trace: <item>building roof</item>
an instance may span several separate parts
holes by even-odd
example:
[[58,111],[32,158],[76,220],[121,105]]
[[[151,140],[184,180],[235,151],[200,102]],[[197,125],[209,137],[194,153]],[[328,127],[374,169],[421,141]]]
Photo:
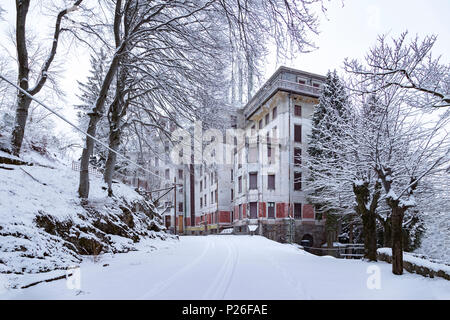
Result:
[[246,119],[247,119],[263,104],[275,94],[278,90],[300,94],[313,97],[319,97],[319,89],[307,84],[301,84],[294,81],[290,81],[282,78],[282,74],[289,74],[297,76],[302,76],[306,78],[324,82],[327,77],[320,75],[304,71],[283,66],[280,66],[277,70],[266,82],[253,96],[243,108],[241,109]]

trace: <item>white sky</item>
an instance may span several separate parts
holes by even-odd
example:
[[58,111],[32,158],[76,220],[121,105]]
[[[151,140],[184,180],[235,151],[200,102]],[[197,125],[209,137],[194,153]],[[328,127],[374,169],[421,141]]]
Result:
[[[442,55],[443,61],[450,62],[450,20],[448,16],[450,12],[450,0],[444,0],[344,0],[342,4],[341,0],[333,0],[328,5],[328,10],[326,16],[321,18],[320,28],[321,34],[315,38],[315,42],[319,49],[311,53],[299,55],[293,62],[286,62],[285,65],[313,73],[324,74],[329,70],[340,69],[346,57],[362,59],[369,48],[375,44],[378,34],[388,33],[396,38],[402,31],[408,30],[411,36],[419,35],[421,37],[432,34],[438,34],[438,40],[433,50],[435,55]],[[269,76],[277,69],[273,64],[267,71]]]
[[[320,34],[312,39],[319,48],[311,53],[299,55],[294,61],[281,63],[287,66],[319,74],[325,74],[329,70],[335,69],[339,71],[345,57],[362,58],[367,50],[374,45],[378,34],[389,32],[394,37],[398,36],[402,31],[408,30],[413,37],[416,33],[421,37],[430,34],[438,34],[438,40],[433,51],[435,55],[442,55],[443,62],[450,62],[449,54],[450,50],[450,21],[448,17],[450,10],[450,0],[343,0],[333,0],[329,2],[324,0],[328,8],[326,18],[321,14]],[[78,102],[76,95],[78,87],[76,80],[84,80],[88,73],[89,67],[89,55],[81,50],[67,50],[63,48],[59,53],[60,58],[66,59],[63,87],[67,94],[66,101],[61,102],[64,106],[64,114],[71,119],[75,119],[75,113],[72,106]],[[0,22],[0,40],[2,45],[8,45],[5,35],[14,23],[15,15],[15,0],[1,0],[3,8],[7,10],[4,21]],[[51,28],[38,19],[30,20],[28,28],[39,34],[43,33],[50,38]],[[265,78],[269,77],[277,69],[273,58],[265,71]],[[59,126],[63,131],[68,126],[63,123]],[[93,0],[84,0],[87,5]]]

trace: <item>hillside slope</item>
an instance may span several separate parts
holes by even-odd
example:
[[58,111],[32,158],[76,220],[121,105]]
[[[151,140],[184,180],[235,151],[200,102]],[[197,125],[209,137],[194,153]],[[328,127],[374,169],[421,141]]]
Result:
[[[64,164],[37,153],[26,153],[20,159],[0,151],[0,273],[14,275],[49,271],[57,269],[65,269],[72,265],[80,263],[84,255],[96,255],[108,252],[112,253],[125,252],[135,249],[135,244],[144,238],[154,238],[165,239],[171,236],[166,233],[161,218],[152,205],[130,187],[119,183],[114,184],[114,197],[108,197],[101,178],[91,176],[90,196],[87,204],[82,204],[77,195],[77,190],[79,173]],[[27,162],[29,164],[18,165],[19,161]]]

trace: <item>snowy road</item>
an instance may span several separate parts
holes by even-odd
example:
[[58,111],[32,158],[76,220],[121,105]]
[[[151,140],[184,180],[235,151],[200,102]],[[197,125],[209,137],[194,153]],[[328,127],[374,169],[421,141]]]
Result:
[[[391,265],[382,262],[370,263],[353,260],[340,260],[329,257],[317,257],[304,252],[291,245],[277,243],[258,236],[231,236],[181,237],[179,241],[149,241],[141,244],[140,251],[101,257],[100,262],[86,261],[81,266],[80,287],[69,289],[65,280],[39,284],[27,289],[7,291],[0,295],[1,299],[214,299],[237,299],[241,300],[264,299],[450,299],[450,282],[442,279],[430,279],[408,273],[399,277],[391,274]],[[368,267],[376,265],[380,271],[380,289],[371,289],[367,288]]]

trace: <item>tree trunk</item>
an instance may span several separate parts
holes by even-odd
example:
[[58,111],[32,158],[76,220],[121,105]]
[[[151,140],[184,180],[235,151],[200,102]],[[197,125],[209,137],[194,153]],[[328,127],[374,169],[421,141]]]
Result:
[[[56,55],[59,37],[61,33],[61,22],[63,18],[69,11],[69,9],[65,9],[61,11],[57,15],[52,43],[50,52],[41,69],[40,74],[34,87],[30,89],[29,80],[29,67],[26,34],[26,20],[30,3],[30,0],[16,0],[16,44],[18,68],[18,80],[19,86],[33,96],[40,92],[48,78],[47,74],[52,63]],[[17,103],[15,122],[11,138],[11,150],[14,155],[18,156],[22,145],[29,108],[32,99],[19,92]],[[81,4],[82,0],[78,0],[73,4],[75,7]]]
[[383,246],[386,247],[392,248],[392,233],[391,222],[391,218],[387,218],[383,223],[384,232],[383,237]]
[[[108,111],[108,117],[110,130],[109,131],[109,147],[113,150],[117,151],[120,145],[121,131],[121,120],[126,114],[127,105],[124,101],[124,93],[126,85],[125,85],[127,77],[127,69],[124,65],[125,60],[126,60],[124,55],[119,61],[118,74],[116,81],[116,88],[115,97]],[[116,164],[117,154],[109,149],[107,160],[105,165],[104,180],[108,186],[108,195],[113,196],[112,185],[112,179]]]
[[370,261],[377,261],[377,248],[376,225],[376,219],[375,215],[371,212],[367,212],[363,217],[364,239],[366,250],[366,258]]
[[[94,140],[86,135],[86,145],[82,153],[80,164],[80,179],[78,193],[79,193],[79,197],[83,199],[87,199],[89,195],[89,164],[90,156],[92,155],[94,146]],[[88,115],[90,119],[89,123],[87,133],[95,137],[97,124],[101,117],[100,113],[95,112]]]
[[355,196],[357,205],[356,209],[357,213],[361,215],[363,222],[363,229],[365,252],[365,258],[371,261],[377,261],[377,253],[376,220],[376,216],[375,212],[377,207],[378,201],[380,195],[378,183],[375,187],[374,195],[370,204],[370,209],[366,208],[370,197],[370,191],[368,187],[368,183],[367,182],[361,185],[353,185],[353,189]]
[[404,211],[404,209],[397,206],[392,207],[392,268],[392,272],[397,275],[403,275],[403,243],[402,226]]
[[[113,196],[112,185],[112,179],[116,164],[117,154],[109,150],[105,166],[104,176],[103,177],[108,186],[108,196]],[[120,129],[111,129],[109,136],[109,147],[114,150],[117,151],[119,147],[120,143]]]
[[[125,42],[120,43],[120,36],[121,12],[122,0],[116,1],[115,10],[114,26],[115,42],[117,50],[113,58],[103,81],[97,101],[93,110],[89,115],[90,119],[88,127],[87,133],[95,137],[97,124],[103,115],[104,107],[109,89],[113,79],[118,69],[120,57],[125,49]],[[94,140],[88,136],[86,136],[86,145],[82,153],[80,168],[80,180],[78,192],[80,198],[87,199],[89,194],[89,173],[88,169],[89,165],[89,159],[93,152]]]
[[[29,87],[29,74],[28,55],[26,39],[26,22],[30,1],[28,0],[20,1],[16,0],[16,45],[18,65],[18,84],[23,90],[28,91]],[[11,140],[11,150],[14,155],[18,156],[22,145],[29,107],[31,103],[31,99],[27,96],[20,92],[18,92],[15,121],[12,133]]]
[[16,156],[19,156],[23,140],[28,114],[29,107],[31,103],[32,99],[22,93],[18,93],[18,100],[16,109],[15,122],[12,133],[11,140],[12,153]]

